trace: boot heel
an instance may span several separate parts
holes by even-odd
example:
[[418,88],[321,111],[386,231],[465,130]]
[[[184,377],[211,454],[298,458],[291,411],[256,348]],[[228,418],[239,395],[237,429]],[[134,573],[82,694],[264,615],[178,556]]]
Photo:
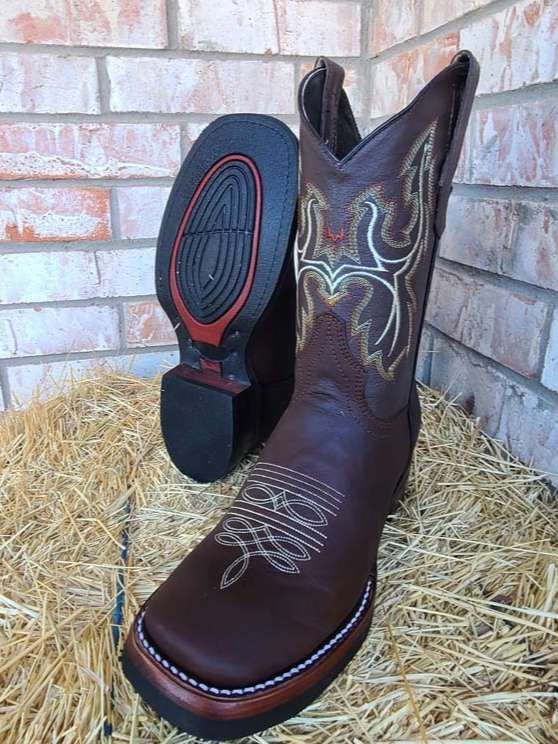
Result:
[[223,379],[213,371],[197,371],[185,365],[180,365],[164,374],[161,387],[161,428],[166,447],[173,463],[180,471],[201,482],[208,482],[220,479],[232,470],[245,452],[256,446],[258,440],[257,423],[259,419],[260,396],[255,386],[249,384],[245,385]]

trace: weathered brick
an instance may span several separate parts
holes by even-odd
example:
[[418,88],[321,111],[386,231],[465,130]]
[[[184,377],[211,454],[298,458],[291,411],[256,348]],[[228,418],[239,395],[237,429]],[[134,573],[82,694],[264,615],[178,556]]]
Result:
[[558,77],[558,48],[556,41],[558,30],[558,4],[553,0],[523,0],[500,12],[478,21],[460,32],[460,44],[462,48],[469,49],[479,58],[481,73],[478,90],[478,94],[498,92],[538,83],[552,81]]
[[178,30],[181,47],[192,50],[236,52],[267,54],[276,54],[279,50],[277,26],[273,0],[222,0],[218,3],[208,3],[197,0],[178,0]]
[[282,61],[181,59],[114,57],[107,57],[107,68],[111,83],[110,106],[113,111],[148,111],[168,113],[179,113],[190,112],[214,114],[248,110],[257,113],[294,113],[294,68],[291,63]]
[[173,176],[179,167],[180,159],[179,126],[159,124],[82,123],[6,123],[0,125],[0,179],[30,178],[116,178]]
[[30,242],[85,240],[108,240],[111,236],[109,190],[99,188],[47,188],[33,187],[11,188],[0,188],[0,241]]
[[474,279],[457,272],[440,267],[435,272],[427,313],[429,321],[436,327],[454,339],[475,350],[528,377],[534,377],[537,372],[540,353],[541,335],[547,314],[547,306],[542,302],[488,283],[479,278]]
[[176,344],[176,336],[170,322],[158,302],[154,300],[149,300],[140,302],[130,303],[125,304],[126,332],[127,346],[132,347],[140,347]]
[[500,422],[496,435],[514,455],[523,461],[531,464],[538,470],[544,473],[551,482],[558,487],[558,417],[556,413],[556,407],[548,403],[531,391],[522,386],[510,381],[506,387]]
[[404,107],[418,92],[426,82],[450,62],[458,47],[458,36],[454,33],[380,62],[372,68],[371,117],[378,117],[390,114]]
[[473,135],[471,139],[471,182],[496,185],[542,186],[558,187],[558,103],[549,99],[537,102],[507,105],[476,111],[473,115]]
[[422,0],[421,5],[422,5],[421,34],[445,24],[493,1],[494,0]]
[[154,293],[154,248],[116,249],[102,251],[58,251],[52,250],[42,253],[11,253],[0,256],[0,274],[3,279],[0,291],[0,304],[33,303],[100,298],[122,296],[147,295]]
[[99,297],[118,297],[153,294],[155,290],[154,275],[155,248],[126,248],[97,251],[96,259],[99,275]]
[[431,386],[444,392],[448,398],[458,403],[470,414],[477,418],[482,429],[492,436],[498,432],[501,408],[503,404],[506,382],[502,375],[495,373],[482,358],[443,337],[437,336],[434,340],[430,380]]
[[453,195],[450,201],[446,228],[440,248],[440,253],[443,257],[488,271],[504,275],[538,286],[558,290],[558,211],[544,204],[497,199],[471,198]]
[[440,256],[491,272],[502,273],[503,256],[512,244],[515,230],[514,210],[511,201],[488,199],[472,199],[452,194],[449,204],[446,226],[440,248]]
[[79,3],[77,7],[67,0],[10,0],[0,17],[0,38],[5,41],[44,44],[66,44],[88,46],[162,47],[166,45],[166,21],[164,0],[125,0],[117,3],[112,0],[91,0]]
[[36,393],[42,400],[64,390],[73,380],[92,378],[103,371],[118,371],[144,377],[150,377],[176,365],[178,361],[178,353],[171,351],[147,352],[146,353],[126,354],[88,359],[71,359],[58,362],[27,364],[8,367],[7,372],[13,407],[23,407]]
[[47,113],[99,113],[100,109],[96,66],[94,58],[84,57],[65,57],[55,54],[23,54],[12,52],[0,52],[0,78],[2,82],[0,89],[0,112]]
[[371,48],[372,54],[376,55],[397,44],[418,35],[419,31],[419,4],[414,0],[400,0],[400,2],[393,2],[393,0],[376,0],[372,13],[372,35]]
[[513,206],[514,220],[514,234],[509,249],[503,252],[502,273],[516,279],[558,291],[558,209],[542,204],[527,202],[515,202]]
[[118,314],[114,308],[92,306],[88,307],[40,307],[0,311],[0,358],[8,358],[113,349],[117,348],[119,343]]
[[93,251],[48,251],[43,253],[13,253],[0,256],[0,273],[3,278],[0,294],[0,304],[19,303],[32,303],[62,300],[77,300],[98,296],[99,277]]
[[310,55],[326,54],[332,56],[357,56],[360,52],[360,13],[357,4],[342,1],[301,0],[222,0],[218,3],[199,2],[199,0],[179,0],[179,34],[182,46],[193,50],[218,51],[242,53]]
[[548,388],[554,391],[558,392],[558,309],[555,309],[553,318],[544,361],[544,366],[541,379],[543,384]]
[[360,6],[352,2],[311,0],[275,0],[279,38],[279,51],[283,54],[303,55],[356,56],[360,55]]
[[159,231],[162,216],[170,191],[169,187],[159,187],[144,186],[140,187],[116,188],[121,235],[124,239],[147,238],[156,237]]

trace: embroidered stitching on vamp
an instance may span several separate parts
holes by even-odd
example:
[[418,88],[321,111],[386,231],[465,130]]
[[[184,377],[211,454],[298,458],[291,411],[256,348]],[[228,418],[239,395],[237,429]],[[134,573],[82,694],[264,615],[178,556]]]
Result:
[[344,497],[336,490],[316,479],[288,468],[260,461],[254,468],[241,494],[233,503],[225,516],[215,537],[217,543],[225,547],[240,549],[240,555],[233,559],[224,571],[221,580],[221,589],[228,588],[243,576],[253,558],[262,558],[281,573],[300,574],[299,563],[311,560],[313,554],[320,553],[327,539],[325,531],[330,519],[336,517]]

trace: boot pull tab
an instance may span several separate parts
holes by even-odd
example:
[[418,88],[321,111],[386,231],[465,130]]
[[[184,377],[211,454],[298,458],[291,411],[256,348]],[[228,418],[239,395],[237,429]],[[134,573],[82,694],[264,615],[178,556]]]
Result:
[[321,137],[335,155],[337,150],[338,116],[345,72],[343,68],[335,62],[325,57],[321,57],[316,62],[315,69],[325,69],[325,79],[322,92],[322,104],[320,130]]
[[445,227],[447,206],[452,189],[452,182],[461,152],[462,147],[479,78],[479,63],[470,51],[462,51],[454,56],[451,65],[462,66],[464,75],[456,81],[454,92],[454,105],[457,109],[454,116],[449,148],[440,174],[437,214],[434,227],[437,238],[441,238]]

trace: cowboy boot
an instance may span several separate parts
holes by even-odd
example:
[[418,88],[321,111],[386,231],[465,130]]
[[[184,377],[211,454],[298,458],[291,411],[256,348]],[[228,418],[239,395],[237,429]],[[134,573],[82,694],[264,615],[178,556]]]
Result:
[[302,179],[301,222],[297,254],[298,296],[298,348],[293,399],[240,493],[216,528],[179,566],[139,612],[126,644],[125,671],[141,695],[162,715],[183,730],[208,738],[224,739],[247,735],[288,718],[312,701],[345,666],[363,642],[371,621],[376,587],[377,549],[384,523],[403,493],[420,424],[420,407],[413,375],[435,249],[443,230],[447,202],[478,79],[478,65],[470,53],[462,52],[420,92],[408,107],[361,140],[342,86],[343,69],[328,60],[321,60],[300,86]]
[[171,191],[160,229],[156,257],[156,285],[158,297],[176,332],[180,351],[180,364],[163,375],[161,390],[161,429],[169,455],[179,470],[199,481],[212,481],[225,476],[245,453],[267,438],[288,404],[292,392],[295,349],[296,291],[292,266],[292,249],[296,228],[298,153],[296,138],[285,124],[268,116],[242,114],[220,117],[205,129],[185,159]]

